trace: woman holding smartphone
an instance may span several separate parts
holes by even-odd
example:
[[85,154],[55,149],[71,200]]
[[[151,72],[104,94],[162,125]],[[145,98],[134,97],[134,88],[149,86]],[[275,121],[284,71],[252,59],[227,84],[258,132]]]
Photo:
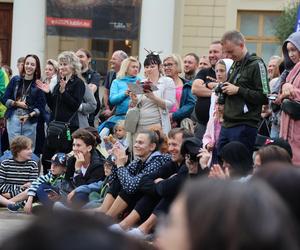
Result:
[[[70,51],[64,51],[58,56],[59,68],[59,83],[54,88],[52,93],[50,90],[50,85],[40,82],[38,82],[37,86],[46,93],[46,97],[47,103],[51,111],[51,120],[69,123],[70,134],[80,127],[79,126],[77,111],[82,102],[85,91],[85,85],[81,75],[81,65],[79,60],[75,53]],[[50,158],[59,150],[61,151],[60,145],[50,145],[47,141],[44,148],[43,159],[44,173],[46,173],[50,167]],[[69,145],[64,145],[64,153],[71,151],[72,147],[71,139]]]
[[29,137],[32,141],[32,147],[35,148],[37,122],[37,118],[44,109],[46,101],[44,93],[37,87],[37,81],[41,76],[40,62],[38,56],[29,54],[25,58],[24,65],[20,76],[16,76],[12,78],[8,86],[2,99],[2,103],[6,104],[7,110],[4,117],[7,119],[7,128],[10,143],[16,136],[21,135]]
[[[145,94],[141,95],[136,95],[133,93],[130,94],[131,100],[131,106],[135,106],[138,105],[140,109],[140,117],[137,129],[136,134],[146,129],[153,127],[160,129],[165,135],[169,132],[171,128],[170,120],[168,115],[169,111],[176,102],[175,95],[175,86],[174,82],[171,78],[163,76],[161,72],[162,63],[159,55],[151,51],[146,57],[144,64],[144,74],[146,79],[143,85],[142,84]],[[157,90],[152,91],[152,86],[155,86]]]

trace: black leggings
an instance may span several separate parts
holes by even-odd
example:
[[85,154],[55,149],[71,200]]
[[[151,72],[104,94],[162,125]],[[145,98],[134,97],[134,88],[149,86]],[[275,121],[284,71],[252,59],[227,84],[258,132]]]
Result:
[[145,195],[138,201],[134,209],[140,216],[142,222],[143,222],[149,218],[149,217],[152,213],[158,217],[162,214],[167,214],[172,203],[174,199],[175,198],[166,197],[168,198],[162,198],[158,196],[154,197],[154,196]]
[[114,198],[118,198],[116,197],[119,196],[127,203],[128,207],[128,209],[132,210],[140,198],[141,200],[142,194],[143,193],[138,192],[133,194],[129,194],[124,191],[118,179],[115,179],[110,186],[108,191],[107,193],[111,194]]

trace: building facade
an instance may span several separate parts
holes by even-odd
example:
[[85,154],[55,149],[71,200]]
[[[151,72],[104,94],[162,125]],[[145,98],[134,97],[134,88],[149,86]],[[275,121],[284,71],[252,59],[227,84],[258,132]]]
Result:
[[[108,67],[108,61],[113,51],[117,49],[123,49],[131,55],[140,57],[141,62],[147,53],[145,49],[163,52],[162,56],[172,53],[178,53],[183,55],[189,52],[194,52],[201,56],[207,54],[208,45],[215,40],[219,40],[223,33],[227,30],[237,29],[243,32],[246,37],[249,50],[262,56],[266,59],[272,55],[280,53],[280,45],[273,34],[273,25],[285,5],[291,1],[285,0],[186,0],[142,0],[140,13],[139,34],[136,39],[115,39],[83,37],[49,35],[47,31],[46,17],[47,13],[47,0],[0,0],[0,41],[2,56],[2,63],[9,64],[15,70],[16,59],[29,53],[37,54],[43,63],[48,58],[56,58],[61,51],[68,50],[75,50],[79,48],[86,48],[94,54],[93,67],[104,74]],[[97,0],[100,2],[105,0]]]

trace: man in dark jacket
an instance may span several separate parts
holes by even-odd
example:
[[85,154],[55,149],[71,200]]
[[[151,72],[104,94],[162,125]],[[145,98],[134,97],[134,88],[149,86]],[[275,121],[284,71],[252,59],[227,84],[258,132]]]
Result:
[[225,53],[225,57],[234,60],[234,63],[229,72],[228,81],[224,83],[222,90],[225,95],[224,118],[217,147],[218,153],[219,153],[224,145],[231,141],[239,141],[245,145],[251,153],[254,146],[257,133],[257,128],[260,118],[263,103],[264,104],[268,104],[267,94],[269,93],[268,79],[266,67],[262,59],[254,55],[250,55],[247,50],[244,37],[239,31],[227,31],[222,38],[223,52]]

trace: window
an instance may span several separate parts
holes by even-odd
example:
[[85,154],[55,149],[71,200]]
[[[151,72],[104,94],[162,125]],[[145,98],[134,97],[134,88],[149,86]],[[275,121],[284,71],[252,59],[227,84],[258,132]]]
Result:
[[138,50],[137,41],[127,40],[111,40],[93,39],[92,41],[91,48],[91,52],[93,56],[92,67],[94,69],[98,72],[104,77],[109,69],[109,61],[114,50],[121,50],[125,51],[128,55],[132,55],[135,56],[138,54]]
[[246,39],[247,43],[247,47],[250,53],[255,53],[263,58],[266,63],[267,63],[270,57],[274,55],[281,55],[281,46],[278,40],[274,35],[274,25],[276,21],[280,14],[280,12],[275,12],[245,11],[239,11],[238,14],[237,27],[244,35]]

